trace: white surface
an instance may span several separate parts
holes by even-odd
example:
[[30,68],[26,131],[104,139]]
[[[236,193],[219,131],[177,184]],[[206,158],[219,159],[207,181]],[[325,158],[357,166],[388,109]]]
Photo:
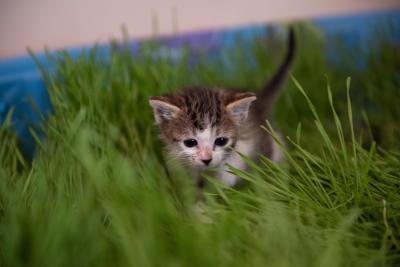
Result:
[[[400,8],[400,0],[282,0],[278,1],[268,0],[216,0],[212,1],[180,0],[82,0],[0,0],[0,58],[10,57],[26,53],[26,46],[30,47],[36,51],[42,50],[45,45],[51,48],[62,48],[108,41],[112,37],[117,38],[121,37],[121,24],[126,26],[132,38],[150,37],[157,27],[160,34],[167,35],[177,32],[185,32],[254,24],[292,19],[349,13],[361,11]],[[158,23],[158,27],[153,26]]]

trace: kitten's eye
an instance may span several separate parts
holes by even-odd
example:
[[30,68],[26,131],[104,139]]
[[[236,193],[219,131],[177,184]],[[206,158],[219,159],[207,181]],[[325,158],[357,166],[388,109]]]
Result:
[[217,146],[225,146],[228,142],[229,139],[226,137],[220,137],[216,139],[215,140],[214,144]]
[[197,145],[197,141],[194,139],[187,139],[183,141],[184,145],[187,147],[193,147]]

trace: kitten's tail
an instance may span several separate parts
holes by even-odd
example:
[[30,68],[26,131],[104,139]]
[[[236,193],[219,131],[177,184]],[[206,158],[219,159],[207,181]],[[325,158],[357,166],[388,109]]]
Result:
[[277,98],[284,83],[293,64],[294,59],[296,51],[296,45],[295,34],[293,26],[290,26],[289,31],[288,40],[287,53],[285,57],[283,62],[279,68],[276,74],[268,82],[262,90],[258,91],[257,96],[258,103],[259,107],[258,112],[264,113],[270,108]]

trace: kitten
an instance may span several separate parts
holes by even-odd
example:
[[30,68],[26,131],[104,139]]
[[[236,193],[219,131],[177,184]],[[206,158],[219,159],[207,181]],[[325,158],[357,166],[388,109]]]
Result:
[[217,168],[219,178],[229,186],[234,186],[239,179],[229,171],[227,164],[242,170],[247,166],[237,151],[253,160],[258,160],[258,155],[262,154],[274,161],[278,161],[282,158],[282,154],[272,137],[260,127],[269,118],[272,105],[275,101],[292,65],[296,47],[294,30],[290,27],[288,41],[288,51],[282,64],[272,79],[266,84],[262,90],[256,92],[228,89],[196,87],[184,88],[175,94],[151,97],[149,102],[153,109],[156,122],[161,130],[161,136],[172,156],[178,157],[193,170],[197,173],[199,188],[205,184],[200,174],[210,168]]

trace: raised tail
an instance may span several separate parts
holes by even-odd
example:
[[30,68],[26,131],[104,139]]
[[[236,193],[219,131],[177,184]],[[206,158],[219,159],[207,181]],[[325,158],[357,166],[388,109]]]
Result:
[[281,89],[284,83],[293,64],[294,59],[296,51],[296,45],[295,34],[293,26],[290,26],[289,30],[287,52],[283,62],[279,68],[277,72],[268,82],[263,88],[263,89],[257,92],[257,98],[258,106],[257,111],[263,113],[269,110],[279,95]]

